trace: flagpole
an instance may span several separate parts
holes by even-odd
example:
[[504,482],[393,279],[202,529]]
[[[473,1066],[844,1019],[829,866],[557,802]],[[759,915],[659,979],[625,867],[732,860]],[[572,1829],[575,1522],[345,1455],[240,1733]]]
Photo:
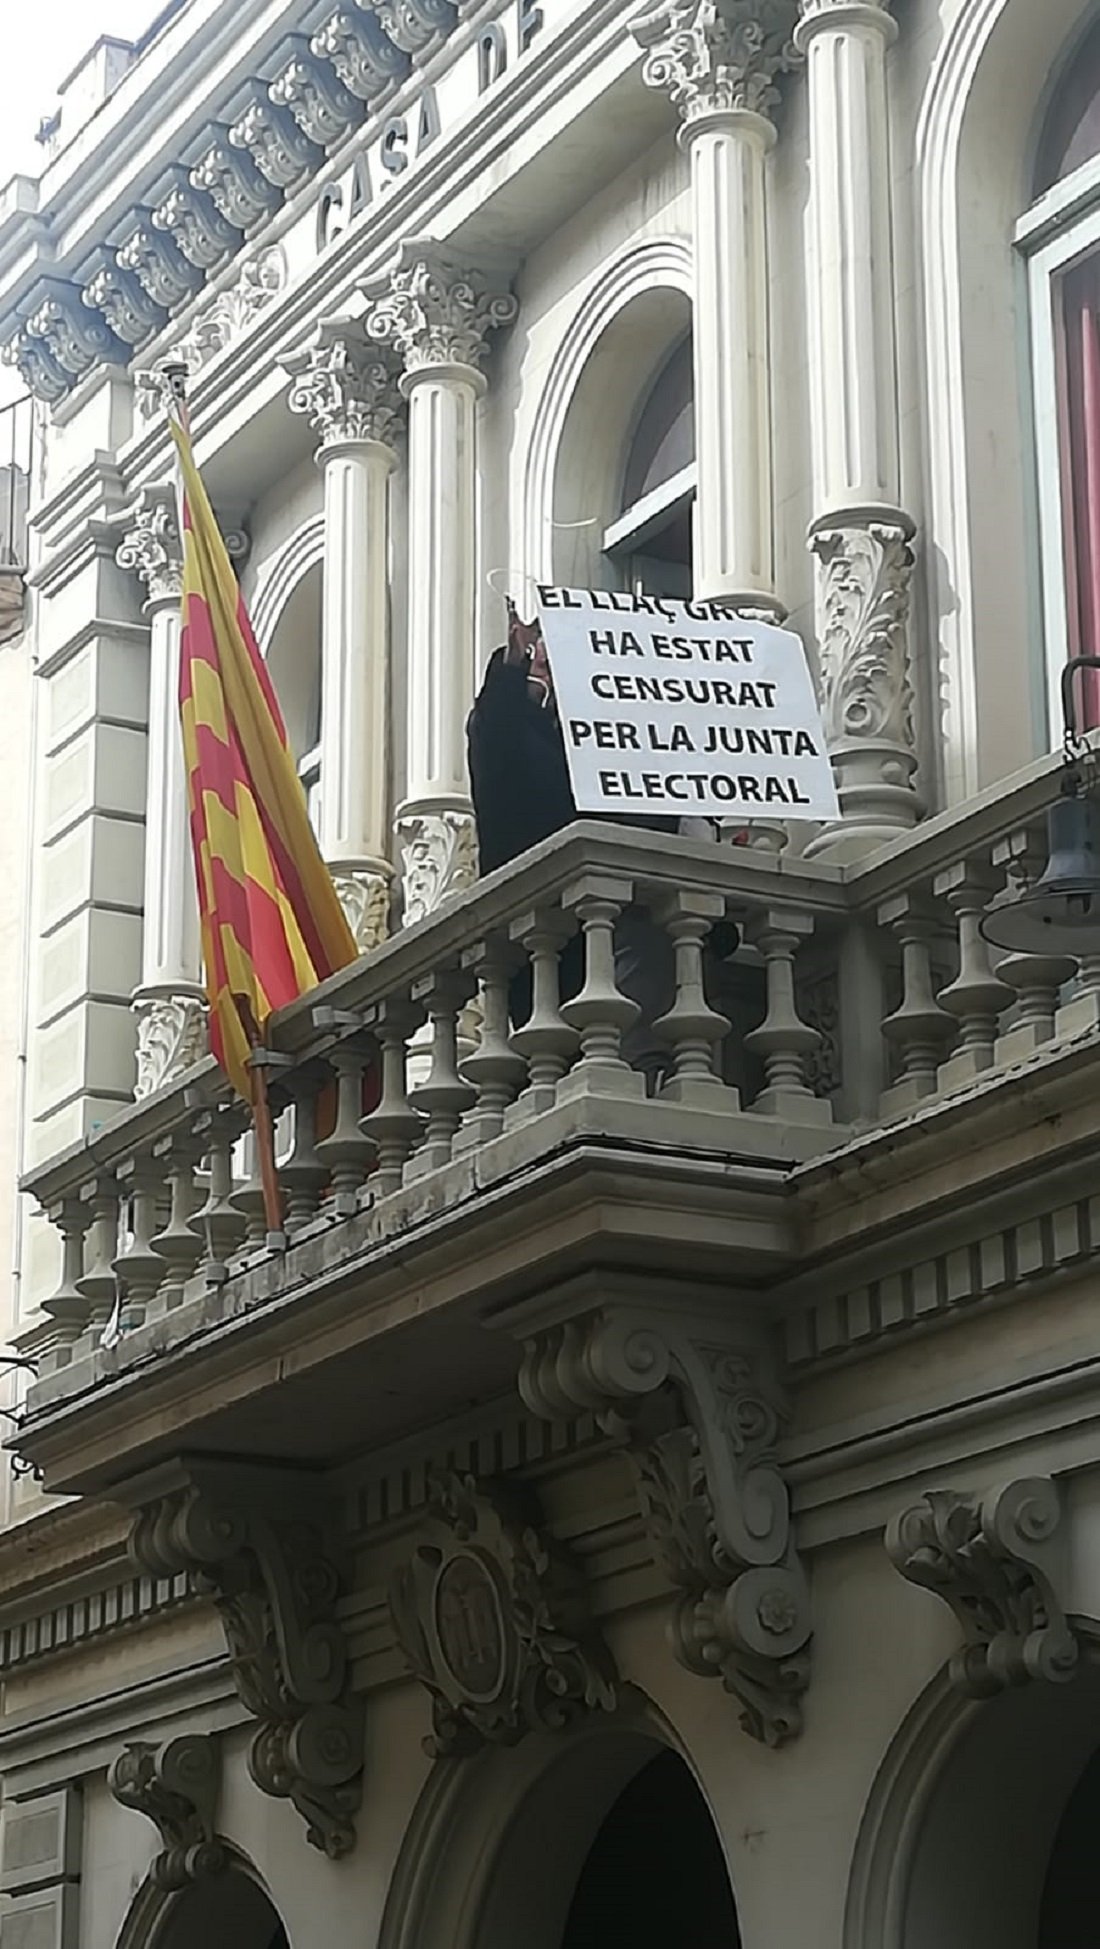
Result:
[[[274,1127],[268,1084],[268,1069],[278,1060],[266,1044],[247,998],[235,994],[233,998],[251,1052],[247,1064],[251,1080],[250,1101],[256,1150],[260,1174],[269,1247],[285,1246],[285,1206],[275,1158]],[[183,361],[167,359],[160,366],[167,394],[166,405],[169,413],[176,412],[185,432],[190,433],[187,394],[188,368]],[[184,487],[178,465],[176,470],[179,531],[182,543],[184,531]]]

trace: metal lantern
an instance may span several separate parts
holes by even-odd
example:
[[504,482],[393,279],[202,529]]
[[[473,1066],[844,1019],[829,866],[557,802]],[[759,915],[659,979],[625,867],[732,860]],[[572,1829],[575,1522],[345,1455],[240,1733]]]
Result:
[[1041,876],[1026,892],[991,904],[980,923],[981,933],[994,946],[1013,953],[1060,956],[1100,951],[1100,804],[1088,797],[1063,796],[1048,812],[1048,861]]

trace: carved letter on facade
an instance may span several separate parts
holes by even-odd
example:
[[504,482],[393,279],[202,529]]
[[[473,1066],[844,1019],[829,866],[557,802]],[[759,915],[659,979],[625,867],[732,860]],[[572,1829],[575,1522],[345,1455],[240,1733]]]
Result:
[[228,1865],[228,1852],[216,1833],[216,1815],[220,1778],[220,1755],[215,1739],[202,1735],[184,1735],[161,1747],[145,1742],[129,1742],[109,1769],[108,1786],[119,1805],[138,1811],[154,1823],[161,1837],[163,1850],[155,1859],[149,1872],[154,1885],[166,1891],[177,1891],[194,1881],[222,1873]]
[[984,1698],[1036,1678],[1061,1683],[1073,1678],[1078,1665],[1078,1644],[1064,1612],[1060,1591],[1064,1574],[1059,1490],[1050,1478],[1022,1479],[979,1496],[934,1490],[891,1521],[886,1533],[886,1548],[894,1565],[906,1579],[935,1593],[949,1606],[961,1626],[965,1644],[950,1660],[951,1683],[970,1697]]
[[792,1540],[788,1494],[775,1454],[783,1412],[763,1348],[730,1343],[719,1323],[669,1323],[665,1316],[607,1307],[540,1333],[526,1344],[519,1386],[525,1404],[543,1419],[557,1419],[588,1411],[621,1443],[634,1475],[641,1513],[657,1560],[682,1593],[673,1621],[673,1642],[680,1661],[699,1675],[719,1677],[742,1706],[741,1724],[751,1737],[779,1746],[801,1730],[801,1697],[809,1681],[810,1610],[807,1581]]
[[262,1481],[257,1470],[194,1466],[172,1473],[176,1487],[150,1482],[150,1498],[136,1522],[131,1547],[138,1564],[158,1577],[189,1570],[197,1588],[213,1602],[221,1617],[239,1694],[257,1724],[248,1761],[253,1780],[266,1794],[291,1800],[306,1823],[309,1842],[336,1860],[349,1852],[356,1840],[353,1818],[360,1804],[363,1757],[362,1705],[349,1693],[347,1645],[334,1613],[341,1580],[317,1525],[313,1485],[296,1486],[283,1470]]
[[480,1487],[473,1479],[450,1476],[434,1482],[425,1539],[391,1583],[390,1606],[395,1630],[408,1662],[431,1696],[434,1731],[425,1748],[433,1756],[471,1754],[485,1743],[514,1744],[530,1730],[564,1728],[588,1711],[615,1709],[615,1672],[610,1656],[589,1619],[583,1581],[566,1552],[541,1533],[515,1484]]

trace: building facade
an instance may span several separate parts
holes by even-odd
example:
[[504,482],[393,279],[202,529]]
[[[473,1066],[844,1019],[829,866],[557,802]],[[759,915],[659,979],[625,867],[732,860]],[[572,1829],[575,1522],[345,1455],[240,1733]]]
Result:
[[[1046,813],[1062,794],[1061,679],[1067,656],[1100,651],[1100,11],[1077,0],[525,0],[175,0],[136,49],[102,40],[66,85],[41,174],[0,196],[0,336],[37,428],[14,662],[0,634],[5,721],[18,724],[0,926],[21,939],[0,1062],[12,1093],[12,1345],[24,1363],[0,1567],[0,1929],[16,1949],[486,1949],[729,1944],[766,1949],[1084,1949],[1100,1894],[1092,1834],[1100,1796],[1100,1442],[1096,1282],[1100,952],[990,952],[980,917],[1042,872]],[[540,581],[717,600],[798,629],[815,672],[842,815],[822,828],[755,823],[747,846],[581,824],[478,883],[463,726],[487,657]],[[243,1114],[208,1057],[175,696],[182,567],[164,371],[185,366],[196,447],[278,690],[316,828],[363,958],[274,1026],[287,1238],[269,1240]],[[645,907],[676,947],[668,1077],[654,1096],[621,1054],[634,1007],[614,986],[613,929],[627,905]],[[557,955],[581,935],[585,986],[563,1002]],[[535,1010],[513,1027],[508,983],[528,966]],[[723,917],[741,941],[722,963],[706,944]],[[1080,721],[1100,724],[1100,687],[1084,678]]]

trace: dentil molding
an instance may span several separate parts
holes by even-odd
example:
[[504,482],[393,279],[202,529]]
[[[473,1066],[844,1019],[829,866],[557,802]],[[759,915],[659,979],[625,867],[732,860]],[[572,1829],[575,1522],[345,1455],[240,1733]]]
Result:
[[409,1666],[427,1690],[432,1701],[433,1735],[424,1743],[429,1756],[468,1756],[487,1743],[513,1745],[531,1730],[562,1730],[591,1710],[613,1711],[617,1700],[615,1667],[591,1620],[583,1579],[568,1553],[545,1535],[529,1493],[513,1482],[481,1485],[472,1477],[452,1474],[435,1478],[420,1543],[390,1583],[389,1604],[392,1624]]
[[197,1463],[156,1472],[131,1487],[130,1498],[140,1504],[131,1539],[131,1551],[139,1565],[158,1577],[189,1571],[195,1591],[211,1599],[221,1618],[238,1693],[256,1725],[249,1756],[250,1775],[263,1793],[290,1800],[306,1823],[308,1841],[335,1860],[352,1851],[356,1837],[354,1818],[361,1800],[363,1757],[363,1706],[350,1695],[348,1647],[335,1613],[344,1582],[327,1544],[327,1512],[312,1481],[275,1468]]
[[1066,1569],[1060,1491],[1050,1478],[1027,1478],[998,1487],[980,1496],[948,1490],[933,1491],[893,1519],[886,1532],[886,1547],[893,1564],[907,1580],[933,1592],[947,1604],[961,1626],[964,1643],[949,1661],[950,1681],[967,1696],[982,1699],[1034,1679],[1065,1683],[1076,1674],[1080,1649],[1063,1607]]
[[108,1770],[108,1788],[121,1806],[141,1813],[156,1826],[163,1848],[151,1865],[150,1880],[163,1891],[179,1891],[192,1882],[216,1876],[229,1866],[228,1850],[216,1834],[216,1816],[221,1777],[221,1756],[217,1740],[207,1735],[183,1735],[162,1746],[140,1741],[128,1742]]
[[700,1676],[718,1677],[741,1705],[741,1724],[753,1738],[779,1746],[801,1730],[801,1699],[809,1681],[810,1606],[807,1579],[793,1544],[788,1490],[775,1456],[786,1411],[776,1384],[770,1350],[748,1326],[734,1319],[613,1301],[525,1335],[521,1308],[506,1323],[525,1339],[519,1386],[529,1410],[550,1421],[588,1411],[620,1445],[633,1473],[639,1508],[655,1557],[680,1595],[672,1620],[672,1644],[681,1663]]

